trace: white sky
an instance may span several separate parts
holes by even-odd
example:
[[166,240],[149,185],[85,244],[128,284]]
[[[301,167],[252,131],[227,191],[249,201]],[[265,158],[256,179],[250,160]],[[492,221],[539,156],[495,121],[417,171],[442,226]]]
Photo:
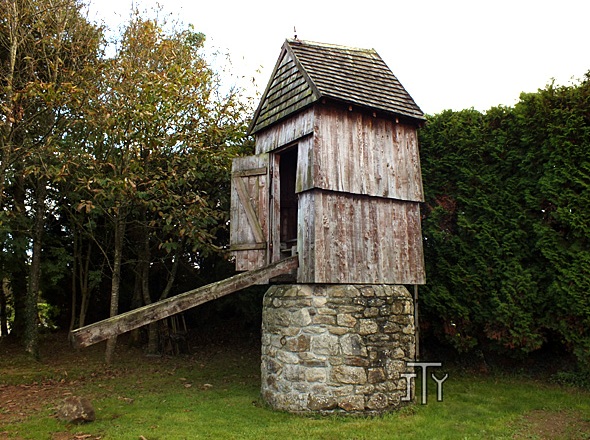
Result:
[[[590,0],[392,0],[354,1],[290,0],[162,0],[163,9],[205,34],[209,45],[231,54],[233,75],[256,79],[257,92],[264,91],[285,38],[292,38],[296,26],[298,39],[375,49],[426,114],[434,114],[446,109],[458,110],[472,107],[483,111],[500,104],[510,106],[516,103],[521,92],[533,92],[544,87],[554,78],[558,84],[568,84],[582,77],[590,68]],[[103,19],[108,26],[115,27],[128,18],[132,0],[94,0],[89,17]],[[135,5],[141,10],[150,8],[156,0],[135,0]]]

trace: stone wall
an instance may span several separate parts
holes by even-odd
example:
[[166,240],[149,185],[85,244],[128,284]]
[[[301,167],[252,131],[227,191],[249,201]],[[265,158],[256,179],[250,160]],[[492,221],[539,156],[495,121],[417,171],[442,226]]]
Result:
[[407,395],[406,379],[399,374],[414,371],[406,367],[406,362],[415,360],[415,334],[412,297],[405,287],[390,285],[276,285],[270,287],[264,298],[262,333],[262,394],[265,401],[274,408],[291,412],[328,412],[378,413],[394,410],[404,403],[401,398]]

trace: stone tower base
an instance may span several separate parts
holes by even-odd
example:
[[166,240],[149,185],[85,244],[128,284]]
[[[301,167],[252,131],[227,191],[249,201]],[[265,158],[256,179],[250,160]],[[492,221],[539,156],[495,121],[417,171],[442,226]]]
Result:
[[340,411],[354,413],[380,413],[396,409],[406,402],[401,399],[407,395],[407,381],[400,373],[413,373],[413,368],[406,368],[406,363],[415,359],[415,334],[412,297],[405,287],[396,285],[276,285],[270,287],[264,298],[262,330],[262,397],[272,408],[293,412],[309,412],[328,413]]

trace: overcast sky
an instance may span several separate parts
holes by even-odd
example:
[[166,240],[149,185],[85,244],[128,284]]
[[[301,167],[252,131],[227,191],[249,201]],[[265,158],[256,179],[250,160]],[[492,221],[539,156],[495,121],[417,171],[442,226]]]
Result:
[[[209,46],[230,53],[234,75],[255,79],[259,93],[264,90],[285,39],[293,37],[296,26],[298,39],[375,49],[426,114],[434,114],[446,109],[458,110],[472,107],[483,111],[500,104],[510,106],[516,103],[521,92],[532,92],[544,87],[554,78],[558,84],[568,84],[582,77],[590,68],[590,0],[413,0],[336,1],[304,0],[279,1],[275,0],[161,0],[164,9],[206,35]],[[132,0],[93,0],[90,15],[115,28],[129,17]],[[152,7],[156,0],[134,0],[140,10]]]

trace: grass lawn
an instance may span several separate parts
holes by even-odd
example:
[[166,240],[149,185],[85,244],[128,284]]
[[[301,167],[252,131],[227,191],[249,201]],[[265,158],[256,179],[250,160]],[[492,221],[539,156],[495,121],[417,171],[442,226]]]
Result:
[[[371,418],[335,416],[300,416],[277,412],[265,407],[259,396],[259,356],[257,343],[195,347],[191,356],[153,358],[144,356],[139,350],[129,348],[120,340],[116,363],[108,370],[103,365],[103,343],[75,352],[68,347],[65,334],[45,336],[42,362],[32,362],[13,347],[0,341],[0,439],[145,439],[149,440],[162,439],[392,439],[590,439],[590,392],[571,387],[564,387],[517,375],[479,374],[449,371],[449,377],[444,383],[444,402],[437,402],[434,382],[429,387],[428,405],[415,404],[398,412]],[[97,421],[82,425],[67,425],[53,416],[58,403],[69,395],[87,396],[95,406]]]

